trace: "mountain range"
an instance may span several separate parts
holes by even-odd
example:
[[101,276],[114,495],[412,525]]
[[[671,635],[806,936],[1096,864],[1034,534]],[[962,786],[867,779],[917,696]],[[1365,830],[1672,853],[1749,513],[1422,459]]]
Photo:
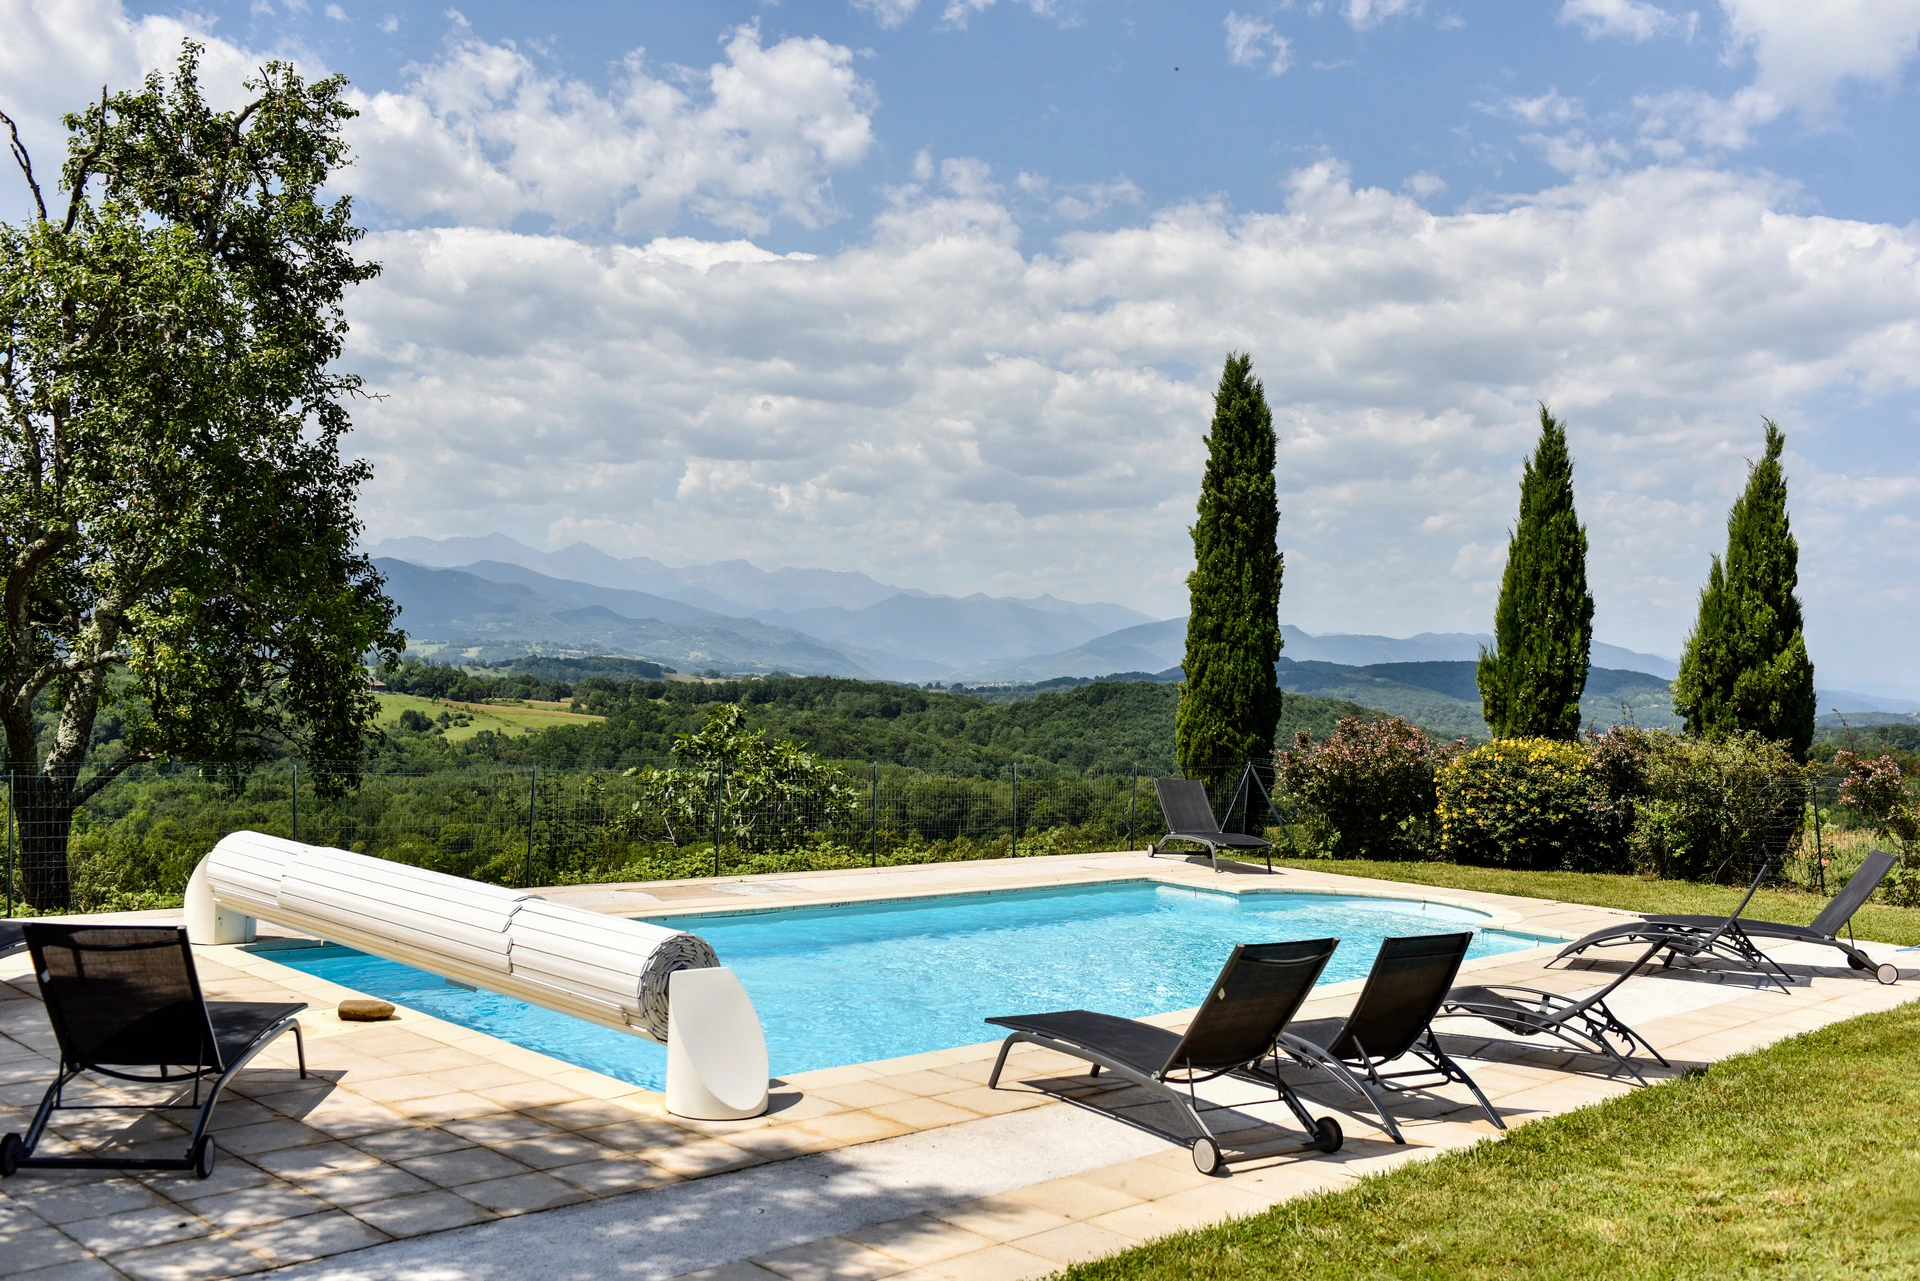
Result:
[[[390,539],[367,548],[387,581],[416,652],[490,662],[530,654],[639,656],[689,672],[818,674],[917,682],[1026,683],[1128,672],[1165,673],[1183,660],[1186,619],[1156,619],[1121,605],[1035,597],[945,596],[887,584],[857,572],[783,568],[767,571],[741,560],[676,568],[646,557],[618,558],[583,542],[549,553],[495,533],[484,537]],[[1471,667],[1490,635],[1426,632],[1407,638],[1341,633],[1313,634],[1285,624],[1281,683],[1291,689],[1385,706],[1353,690],[1393,684],[1449,700],[1443,719],[1479,718]],[[1588,717],[1619,711],[1607,671],[1648,678],[1631,685],[1626,701],[1642,724],[1665,724],[1671,709],[1653,690],[1678,674],[1674,659],[1595,642]],[[1822,689],[1822,713],[1920,712],[1920,700]],[[1362,678],[1322,668],[1368,669]],[[1401,679],[1422,667],[1432,669],[1418,680]]]

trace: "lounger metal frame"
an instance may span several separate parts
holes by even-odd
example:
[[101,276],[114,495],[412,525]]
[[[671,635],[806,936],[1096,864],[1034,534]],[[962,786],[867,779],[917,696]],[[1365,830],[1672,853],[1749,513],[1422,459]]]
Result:
[[[17,1169],[42,1168],[193,1171],[202,1178],[211,1176],[215,1147],[207,1132],[216,1106],[233,1077],[276,1038],[290,1029],[294,1033],[300,1078],[308,1077],[303,1036],[297,1016],[308,1007],[303,1002],[288,1005],[284,1014],[265,1023],[231,1062],[223,1062],[184,931],[141,927],[86,926],[88,934],[123,931],[153,937],[128,943],[128,948],[180,948],[185,956],[185,976],[205,1024],[201,1055],[191,1071],[173,1072],[163,1063],[154,1074],[134,1073],[70,1057],[62,1013],[50,1003],[47,1011],[61,1045],[61,1062],[57,1076],[45,1093],[25,1136],[9,1133],[0,1139],[0,1177],[11,1177]],[[55,1111],[197,1111],[184,1156],[178,1158],[42,1157],[33,1155]],[[65,1088],[84,1072],[137,1084],[178,1085],[193,1082],[191,1102],[146,1104],[65,1103]],[[45,972],[34,924],[27,925],[27,940],[33,951],[36,974]]]
[[[1506,1123],[1470,1075],[1453,1060],[1440,1045],[1431,1024],[1473,939],[1472,931],[1450,935],[1384,939],[1362,991],[1346,1020],[1316,1020],[1316,1027],[1339,1024],[1324,1044],[1301,1033],[1283,1032],[1280,1046],[1301,1063],[1326,1070],[1371,1103],[1388,1135],[1398,1144],[1407,1141],[1386,1107],[1383,1093],[1452,1082],[1465,1084],[1489,1120],[1502,1130]],[[1368,1025],[1392,1039],[1379,1043],[1389,1052],[1371,1053],[1356,1028]],[[1410,1055],[1422,1061],[1423,1067],[1382,1073],[1380,1067]],[[1408,980],[1397,978],[1395,971],[1425,963],[1439,965],[1426,976],[1415,971]],[[1409,980],[1424,998],[1414,1008],[1393,1008],[1405,999]],[[1358,1053],[1346,1055],[1333,1053],[1349,1040]]]
[[[1211,1033],[1206,1020],[1211,1001],[1203,1005],[1162,1066],[1153,1071],[1085,1043],[1018,1024],[1050,1016],[1012,1016],[986,1020],[1013,1029],[1003,1041],[987,1083],[996,1089],[1010,1051],[1016,1044],[1031,1044],[1091,1063],[1093,1077],[1106,1070],[1173,1103],[1192,1128],[1195,1165],[1204,1173],[1213,1173],[1225,1163],[1217,1135],[1206,1123],[1202,1110],[1233,1110],[1223,1105],[1204,1104],[1197,1096],[1196,1084],[1226,1076],[1247,1077],[1275,1087],[1277,1101],[1285,1104],[1310,1136],[1298,1145],[1260,1151],[1260,1158],[1308,1151],[1331,1152],[1340,1149],[1345,1139],[1338,1122],[1331,1117],[1314,1118],[1296,1092],[1279,1074],[1280,1035],[1332,954],[1339,940],[1327,939],[1300,944],[1238,945],[1209,991],[1224,995],[1236,965],[1264,963],[1259,954],[1293,952],[1278,963],[1311,968],[1291,1008],[1280,1012],[1275,1031],[1254,1057],[1239,1062],[1195,1068],[1189,1050],[1191,1043]],[[1258,1071],[1259,1063],[1272,1059],[1271,1071]],[[1138,1023],[1134,1020],[1113,1020],[1117,1023]]]
[[[1651,1043],[1613,1014],[1604,999],[1645,969],[1667,944],[1655,943],[1624,972],[1596,992],[1578,999],[1551,992],[1514,985],[1469,986],[1450,991],[1438,1017],[1467,1017],[1480,1019],[1521,1036],[1549,1035],[1577,1049],[1600,1054],[1614,1063],[1610,1076],[1623,1069],[1644,1085],[1647,1080],[1630,1058],[1637,1048],[1646,1050],[1663,1068],[1672,1066]],[[1616,1049],[1608,1038],[1618,1039],[1625,1051]]]
[[[1651,941],[1657,936],[1669,936],[1683,944],[1678,954],[1695,955],[1709,952],[1747,965],[1764,974],[1785,972],[1757,946],[1756,938],[1833,947],[1845,955],[1851,968],[1873,974],[1882,985],[1898,982],[1899,970],[1893,963],[1876,961],[1852,940],[1851,919],[1898,860],[1876,849],[1807,927],[1740,919],[1759,882],[1759,878],[1730,918],[1689,915],[1654,915],[1597,930],[1565,946],[1554,960],[1565,959],[1591,948]],[[1848,930],[1848,941],[1837,937],[1842,925]],[[1669,951],[1669,964],[1677,954]]]
[[1201,781],[1155,778],[1154,783],[1157,798],[1169,831],[1148,846],[1149,857],[1157,857],[1167,841],[1183,841],[1205,846],[1214,872],[1219,872],[1218,852],[1221,847],[1259,850],[1264,854],[1268,873],[1272,872],[1272,844],[1265,839],[1243,834],[1222,832]]

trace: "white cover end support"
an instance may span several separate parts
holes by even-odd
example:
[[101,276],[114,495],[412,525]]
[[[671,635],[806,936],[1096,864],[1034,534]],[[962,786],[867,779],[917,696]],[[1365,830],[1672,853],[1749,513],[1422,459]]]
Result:
[[730,968],[681,969],[668,975],[669,1025],[665,1105],[668,1113],[693,1119],[712,1120],[743,1119],[762,1115],[768,1107],[769,1058],[762,1025],[746,991]]
[[241,944],[255,942],[255,921],[253,917],[220,905],[215,900],[208,877],[206,861],[204,857],[191,875],[185,894],[185,913],[189,942],[196,944]]

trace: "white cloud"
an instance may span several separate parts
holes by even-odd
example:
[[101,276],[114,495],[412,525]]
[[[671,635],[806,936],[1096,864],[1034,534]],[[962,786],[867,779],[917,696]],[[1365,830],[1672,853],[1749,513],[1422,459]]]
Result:
[[505,225],[526,214],[544,215],[561,228],[609,226],[621,235],[666,229],[688,212],[722,226],[760,232],[778,215],[814,226],[835,215],[830,175],[863,160],[871,145],[872,89],[853,72],[853,51],[820,39],[792,37],[764,47],[755,26],[738,27],[725,39],[725,60],[689,77],[693,91],[652,74],[638,50],[626,56],[608,93],[542,69],[513,45],[481,42],[461,22],[438,61],[415,69],[406,89],[364,97],[352,133],[359,161],[346,178],[356,192],[408,219],[441,214],[470,224]]
[[1560,22],[1579,26],[1587,38],[1619,37],[1641,42],[1682,26],[1682,21],[1673,14],[1643,0],[1565,0],[1560,13]]
[[853,0],[853,7],[870,13],[881,28],[891,30],[900,28],[918,8],[919,0]]
[[1074,222],[1081,222],[1104,213],[1117,205],[1139,206],[1144,194],[1139,187],[1124,175],[1112,181],[1082,184],[1056,184],[1048,177],[1023,171],[1017,175],[1014,185],[1021,192],[1032,198],[1054,218]]
[[1751,145],[1754,131],[1794,111],[1816,128],[1832,123],[1839,93],[1851,83],[1883,88],[1897,84],[1920,46],[1920,0],[1825,0],[1815,5],[1796,0],[1721,0],[1729,28],[1725,60],[1735,66],[1751,60],[1755,72],[1751,83],[1723,99],[1691,88],[1647,95],[1635,100],[1644,116],[1643,135],[1658,157],[1671,158],[1689,146],[1733,151]]
[[[995,6],[996,0],[949,0],[942,14],[943,21],[954,27],[964,29],[973,15]],[[1025,6],[1037,17],[1062,17],[1060,5],[1054,0],[1024,0]],[[1073,25],[1072,18],[1063,18],[1063,25]]]
[[1822,0],[1815,5],[1796,0],[1721,0],[1728,19],[1730,53],[1752,57],[1756,69],[1754,88],[1797,110],[1817,115],[1829,111],[1839,87],[1851,80],[1880,86],[1896,81],[1920,45],[1920,0]]
[[1423,199],[1431,197],[1446,190],[1448,184],[1439,176],[1427,171],[1419,171],[1408,177],[1402,184],[1404,189]]
[[345,11],[338,3],[328,3],[325,8],[325,16],[330,20],[343,23],[349,20]]
[[1559,94],[1557,89],[1550,88],[1547,93],[1534,97],[1506,96],[1495,102],[1475,104],[1479,109],[1489,114],[1519,121],[1536,126],[1561,125],[1586,117],[1584,102],[1578,98],[1569,98]]
[[1424,0],[1345,0],[1342,9],[1349,23],[1357,30],[1370,29],[1396,17],[1418,14],[1423,8]]
[[378,29],[381,33],[391,35],[398,31],[400,24],[397,14],[389,13],[384,15],[378,24]]
[[1224,20],[1227,55],[1229,63],[1237,66],[1256,67],[1265,64],[1268,75],[1279,76],[1290,68],[1294,61],[1290,41],[1277,33],[1271,23],[1230,11]]
[[[1803,439],[1795,405],[1835,389],[1862,400],[1915,393],[1920,371],[1920,231],[1782,213],[1793,193],[1723,173],[1663,168],[1584,179],[1500,211],[1433,216],[1404,196],[1356,187],[1331,163],[1294,174],[1281,211],[1243,214],[1205,203],[1165,207],[1140,226],[1066,235],[1045,252],[1023,252],[1016,218],[983,165],[928,160],[941,189],[903,191],[858,244],[811,260],[684,238],[633,249],[474,229],[383,232],[369,246],[388,270],[353,300],[353,360],[389,398],[358,410],[358,442],[379,464],[367,511],[374,536],[504,527],[686,562],[729,555],[861,569],[937,588],[1114,597],[1170,612],[1178,608],[1208,394],[1225,350],[1251,349],[1280,424],[1288,618],[1307,624],[1400,630],[1484,626],[1484,606],[1457,578],[1504,541],[1536,398],[1570,418],[1605,635],[1645,648],[1675,647],[1766,411]],[[1809,531],[1830,518],[1844,533],[1805,541],[1802,574],[1830,594],[1886,576],[1873,537],[1890,506],[1861,515],[1796,488],[1796,521]],[[1878,468],[1895,503],[1920,464],[1897,451]]]

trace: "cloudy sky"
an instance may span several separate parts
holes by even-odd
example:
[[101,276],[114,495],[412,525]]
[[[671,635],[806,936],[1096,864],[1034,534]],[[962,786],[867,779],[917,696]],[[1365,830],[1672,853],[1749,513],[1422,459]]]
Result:
[[[1236,0],[1235,4],[1006,0],[427,5],[358,0],[200,0],[188,10],[127,0],[0,0],[0,99],[51,169],[59,113],[172,57],[184,33],[209,41],[208,76],[226,91],[268,55],[352,77],[358,164],[344,177],[386,273],[351,299],[352,363],[386,398],[358,409],[355,444],[379,469],[362,507],[370,537],[506,532],[541,547],[585,539],[620,554],[856,569],[926,590],[1112,599],[1165,616],[1181,612],[1210,389],[1227,350],[1251,351],[1279,423],[1286,620],[1312,631],[1486,630],[1538,400],[1569,420],[1603,640],[1675,654],[1766,414],[1785,427],[1810,639],[1823,682],[1916,684],[1920,504],[1920,166],[1915,166],[1920,0],[1665,0]],[[0,182],[0,212],[20,216],[19,190]]]

